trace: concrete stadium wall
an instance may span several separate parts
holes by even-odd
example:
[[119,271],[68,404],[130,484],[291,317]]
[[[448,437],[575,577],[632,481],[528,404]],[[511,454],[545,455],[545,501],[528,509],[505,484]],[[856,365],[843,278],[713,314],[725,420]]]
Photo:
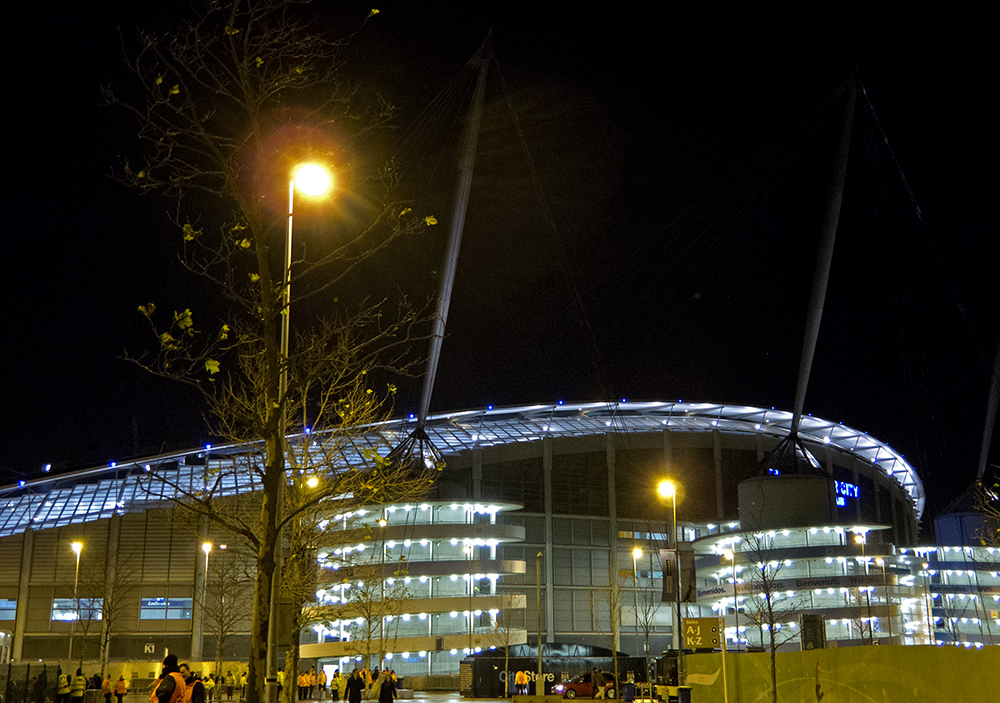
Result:
[[[1000,690],[1000,647],[985,647],[979,650],[951,647],[921,646],[870,646],[783,653],[777,655],[778,699],[780,703],[815,703],[821,700],[827,703],[898,703],[952,701],[980,702],[995,701]],[[770,659],[767,653],[727,654],[726,661],[729,703],[765,703],[770,701]],[[693,703],[721,703],[725,701],[720,654],[701,654],[685,657]]]

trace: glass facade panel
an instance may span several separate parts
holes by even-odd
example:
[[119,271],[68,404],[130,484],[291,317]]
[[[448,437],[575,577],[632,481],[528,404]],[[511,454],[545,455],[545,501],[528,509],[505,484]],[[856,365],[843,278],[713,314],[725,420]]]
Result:
[[98,621],[102,619],[103,598],[80,598],[79,600],[71,598],[57,598],[52,600],[51,621],[72,621],[77,619],[82,620]]
[[154,597],[154,598],[141,598],[139,616],[140,620],[191,620],[192,598],[176,598]]

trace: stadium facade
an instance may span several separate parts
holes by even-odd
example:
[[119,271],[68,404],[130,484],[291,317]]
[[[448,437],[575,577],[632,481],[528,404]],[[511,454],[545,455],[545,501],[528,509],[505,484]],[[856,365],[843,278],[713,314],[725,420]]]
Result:
[[[910,644],[950,641],[992,643],[1000,585],[996,571],[977,567],[967,590],[958,589],[958,576],[927,565],[955,561],[945,547],[919,547],[917,526],[924,508],[923,486],[913,468],[892,448],[863,432],[818,418],[804,417],[798,434],[829,498],[812,517],[790,477],[759,475],[763,460],[787,437],[792,414],[772,409],[703,403],[623,402],[493,408],[437,415],[427,420],[426,433],[448,461],[430,497],[418,502],[367,506],[351,515],[329,515],[344,531],[329,548],[317,544],[317,602],[336,605],[349,600],[335,574],[343,549],[368,550],[383,591],[405,593],[404,606],[379,624],[397,672],[408,675],[455,672],[465,654],[503,643],[534,642],[540,619],[542,641],[610,646],[639,656],[670,648],[676,614],[663,597],[663,558],[675,535],[670,508],[654,495],[657,481],[668,476],[680,487],[676,507],[684,576],[684,617],[724,617],[728,648],[754,648],[766,643],[772,626],[785,647],[800,647],[798,624],[801,615],[822,615],[825,638],[842,646],[872,642]],[[221,624],[225,574],[246,573],[232,537],[176,517],[169,492],[202,484],[206,472],[246,450],[244,446],[207,447],[30,481],[0,489],[0,629],[12,660],[65,660],[70,633],[87,659],[97,659],[101,631],[109,635],[108,657],[116,661],[154,661],[167,648],[184,659],[212,661],[224,634],[227,660],[246,657],[249,595],[225,628]],[[303,636],[302,656],[331,667],[352,668],[361,617],[346,607],[342,617],[315,626]],[[745,532],[740,525],[741,490],[757,480],[786,487],[770,496],[768,528]],[[413,429],[411,418],[369,427],[344,465],[362,465],[367,450],[396,446]],[[953,622],[941,606],[962,594],[977,616]],[[101,614],[109,587],[127,578],[129,593],[106,618]],[[253,496],[255,484],[235,477],[228,494]],[[230,606],[242,599],[231,575]]]

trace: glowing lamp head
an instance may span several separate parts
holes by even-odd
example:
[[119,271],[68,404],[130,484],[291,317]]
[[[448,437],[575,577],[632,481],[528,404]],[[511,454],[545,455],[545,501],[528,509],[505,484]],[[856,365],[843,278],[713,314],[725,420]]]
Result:
[[731,550],[728,549],[724,550],[723,555],[724,556],[726,560],[728,560],[732,561],[734,558],[734,552]]
[[207,557],[211,551],[213,546],[212,544],[208,542],[204,542],[202,545],[202,550],[205,554]]
[[71,543],[71,548],[73,552],[79,556],[82,551],[83,543],[78,541]]
[[641,548],[635,547],[632,551],[632,555],[634,559],[638,559],[642,557],[643,553]]
[[660,496],[664,498],[675,498],[677,493],[677,488],[675,483],[670,480],[662,480],[657,486],[657,491]]
[[329,193],[333,186],[333,181],[331,173],[318,163],[304,163],[295,169],[292,179],[297,190],[310,197],[322,197]]
[[316,488],[319,483],[319,479],[314,476],[307,479],[306,484],[309,488]]

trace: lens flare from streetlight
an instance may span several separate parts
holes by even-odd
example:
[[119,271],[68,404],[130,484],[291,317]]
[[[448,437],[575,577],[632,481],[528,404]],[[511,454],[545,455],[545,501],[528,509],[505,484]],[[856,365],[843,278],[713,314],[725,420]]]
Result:
[[666,498],[673,498],[676,496],[677,490],[676,484],[670,480],[661,480],[657,486],[657,491],[660,496]]
[[305,195],[312,197],[321,197],[329,193],[333,185],[333,181],[331,173],[321,165],[316,163],[305,163],[296,168],[293,175],[293,180],[297,189]]
[[71,547],[72,551],[78,555],[81,553],[83,546],[83,542],[72,542]]
[[313,488],[317,487],[319,483],[319,479],[314,476],[307,479],[306,484],[309,488]]
[[202,546],[202,550],[205,554],[207,557],[211,551],[213,546],[212,543],[208,542],[203,542]]
[[636,547],[632,550],[632,554],[634,559],[638,559],[642,557],[643,553],[641,548]]

